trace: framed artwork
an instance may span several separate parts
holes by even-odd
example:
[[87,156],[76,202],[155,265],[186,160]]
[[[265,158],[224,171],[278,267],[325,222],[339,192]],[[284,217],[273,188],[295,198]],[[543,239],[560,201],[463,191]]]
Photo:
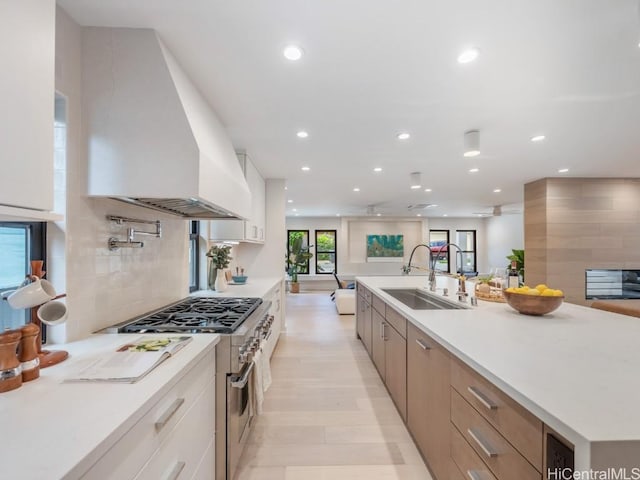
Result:
[[393,262],[402,263],[404,254],[403,235],[378,235],[372,234],[367,236],[367,262]]

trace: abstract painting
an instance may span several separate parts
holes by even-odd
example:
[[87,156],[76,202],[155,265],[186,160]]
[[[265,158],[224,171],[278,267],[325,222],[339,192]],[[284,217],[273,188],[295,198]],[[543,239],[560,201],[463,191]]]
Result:
[[404,254],[403,235],[378,235],[372,234],[367,236],[367,262],[397,262],[402,263]]

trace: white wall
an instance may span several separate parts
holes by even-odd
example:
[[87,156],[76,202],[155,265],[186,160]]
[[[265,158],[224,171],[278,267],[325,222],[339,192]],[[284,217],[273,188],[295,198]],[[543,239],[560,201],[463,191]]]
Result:
[[[403,219],[375,219],[368,217],[287,217],[286,222],[286,230],[309,230],[310,244],[315,245],[315,230],[337,230],[337,271],[339,276],[348,278],[357,275],[399,275],[402,263],[376,263],[366,261],[366,234],[403,234],[405,249],[403,262],[407,264],[412,248],[416,245],[425,241],[426,237],[424,232],[428,231],[425,220]],[[315,275],[315,248],[311,248],[314,258],[310,261],[311,275]]]
[[523,214],[510,214],[508,215],[497,216],[486,219],[487,228],[486,231],[486,239],[488,247],[487,252],[487,268],[506,267],[509,263],[506,256],[511,254],[512,249],[524,249],[524,227]]
[[[68,124],[66,190],[66,221],[51,228],[56,231],[50,249],[50,273],[54,279],[56,266],[63,262],[66,267],[66,288],[69,316],[66,324],[51,328],[53,340],[60,341],[80,339],[94,331],[162,306],[185,297],[188,293],[188,225],[186,220],[111,200],[87,197],[87,143],[82,126],[81,55],[81,29],[62,9],[58,8],[56,23],[56,90],[68,98]],[[108,237],[115,236],[122,238],[126,237],[126,228],[110,225],[104,217],[108,214],[163,221],[163,235],[162,239],[142,238],[145,244],[143,249],[123,249],[111,253],[107,247]]]
[[[338,240],[338,274],[347,277],[358,275],[399,275],[400,263],[372,263],[366,261],[366,234],[404,234],[405,252],[404,264],[408,262],[412,248],[419,243],[428,243],[429,229],[438,230],[449,230],[450,241],[456,243],[456,230],[476,230],[477,268],[479,272],[489,272],[490,268],[506,266],[506,257],[513,248],[523,248],[523,225],[522,214],[487,218],[436,218],[415,220],[411,219],[373,219],[369,217],[345,218],[287,217],[286,222],[286,229],[310,230],[310,242],[314,244],[315,230],[333,229],[337,230]],[[426,267],[426,251],[417,250],[413,263]],[[452,271],[456,271],[455,255],[451,255]],[[315,265],[311,265],[311,274],[315,273]]]

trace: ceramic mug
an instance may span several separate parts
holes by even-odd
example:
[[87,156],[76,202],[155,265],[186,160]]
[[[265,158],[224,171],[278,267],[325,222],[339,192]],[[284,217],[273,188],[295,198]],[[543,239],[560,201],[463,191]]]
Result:
[[37,316],[41,322],[47,325],[57,325],[63,323],[67,317],[67,307],[63,302],[57,300],[53,301],[50,301],[41,306],[37,311]]
[[8,296],[7,300],[10,306],[15,309],[22,309],[31,308],[45,303],[56,297],[56,292],[54,287],[49,281],[40,279],[32,276],[35,280],[25,286],[18,289]]

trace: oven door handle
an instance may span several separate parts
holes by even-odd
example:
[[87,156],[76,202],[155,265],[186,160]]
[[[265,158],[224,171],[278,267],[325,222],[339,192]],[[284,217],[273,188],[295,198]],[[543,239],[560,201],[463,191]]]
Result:
[[243,375],[240,377],[235,377],[235,379],[232,379],[231,384],[232,387],[241,389],[245,387],[249,379],[251,372],[253,369],[255,365],[253,361],[247,368]]

